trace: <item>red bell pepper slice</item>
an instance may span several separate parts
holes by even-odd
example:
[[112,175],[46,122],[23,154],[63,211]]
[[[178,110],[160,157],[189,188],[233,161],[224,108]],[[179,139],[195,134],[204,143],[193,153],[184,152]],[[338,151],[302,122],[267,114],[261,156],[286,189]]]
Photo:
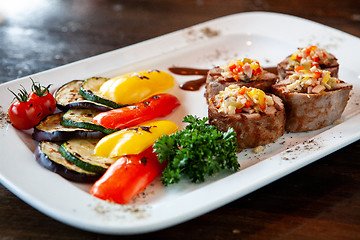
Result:
[[160,163],[157,158],[156,153],[152,153],[154,148],[150,147],[142,153],[135,155],[127,155],[122,157],[112,164],[100,179],[95,182],[90,191],[91,194],[96,197],[105,200],[121,204],[126,204],[139,193],[145,189],[164,169],[166,167],[166,163]]
[[105,112],[100,113],[93,118],[93,123],[100,125],[106,128],[113,129],[121,129],[126,127],[130,127],[141,123],[147,121],[151,120],[158,117],[164,117],[172,112],[174,108],[180,105],[179,101],[175,96],[165,93],[157,94],[139,103],[121,108],[115,109]]

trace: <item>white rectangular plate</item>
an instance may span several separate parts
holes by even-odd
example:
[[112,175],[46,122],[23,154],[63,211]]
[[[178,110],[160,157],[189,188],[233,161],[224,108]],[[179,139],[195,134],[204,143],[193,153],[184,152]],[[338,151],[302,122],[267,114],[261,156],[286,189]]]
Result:
[[[360,62],[355,58],[354,49],[360,49],[360,40],[353,36],[317,23],[290,16],[272,13],[254,12],[231,15],[220,18],[134,45],[33,75],[33,79],[44,85],[53,84],[52,90],[73,79],[84,79],[94,76],[110,77],[127,72],[152,69],[166,70],[173,66],[208,68],[221,64],[232,58],[250,57],[259,60],[264,67],[274,66],[297,48],[315,44],[326,49],[337,57],[340,63],[340,78],[354,86],[348,105],[343,115],[341,124],[316,131],[292,134],[286,134],[274,143],[267,146],[263,152],[256,154],[249,149],[238,154],[241,170],[235,173],[223,172],[201,184],[192,184],[186,181],[164,188],[158,179],[141,194],[129,204],[124,206],[110,203],[92,197],[88,192],[90,185],[73,183],[43,168],[35,161],[33,153],[36,145],[28,132],[17,131],[8,124],[3,123],[0,132],[0,145],[2,156],[0,160],[0,177],[1,183],[23,200],[40,211],[55,219],[75,227],[95,232],[117,234],[135,234],[159,230],[191,219],[233,201],[320,158],[359,139],[360,133],[360,95]],[[204,89],[191,93],[175,87],[170,91],[181,100],[182,105],[168,118],[183,127],[182,120],[186,114],[192,114],[202,117],[207,115],[207,108],[203,95]],[[21,84],[29,90],[31,81],[25,77],[0,85],[0,101],[3,111],[7,111],[13,97],[6,88],[17,90]],[[175,76],[178,84],[195,77],[188,76]]]

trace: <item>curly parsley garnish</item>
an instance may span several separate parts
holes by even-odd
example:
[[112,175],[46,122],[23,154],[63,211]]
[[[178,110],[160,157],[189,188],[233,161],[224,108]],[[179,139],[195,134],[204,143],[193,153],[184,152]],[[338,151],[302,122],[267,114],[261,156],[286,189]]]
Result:
[[153,146],[158,158],[161,163],[167,160],[168,164],[163,172],[162,181],[165,186],[179,182],[182,177],[187,176],[194,182],[204,182],[206,176],[210,176],[224,169],[229,169],[234,171],[238,170],[239,166],[236,154],[237,150],[236,137],[236,132],[231,128],[226,132],[218,131],[216,127],[206,123],[208,118],[201,119],[195,116],[189,115],[184,118],[183,122],[189,123],[184,130],[179,131],[171,135],[164,135],[157,140]]

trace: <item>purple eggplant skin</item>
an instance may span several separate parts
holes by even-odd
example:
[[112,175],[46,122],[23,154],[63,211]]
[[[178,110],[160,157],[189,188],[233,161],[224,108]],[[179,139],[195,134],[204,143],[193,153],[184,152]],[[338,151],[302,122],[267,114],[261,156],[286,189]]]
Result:
[[75,182],[84,183],[92,183],[99,179],[101,176],[101,174],[92,174],[80,173],[69,169],[64,166],[53,161],[41,150],[41,144],[38,144],[38,145],[35,151],[35,157],[37,162],[43,167],[53,172],[58,174],[64,178],[71,181]]
[[73,102],[69,103],[66,105],[61,105],[57,103],[57,108],[60,110],[65,112],[69,110],[70,109],[93,109],[104,112],[107,111],[112,110],[113,108],[105,106],[106,105],[99,105],[99,104],[84,100],[84,101]]
[[60,131],[62,130],[54,131],[44,131],[40,130],[35,127],[32,136],[34,140],[41,141],[64,141],[75,138],[79,138],[83,139],[90,138],[101,138],[107,135],[99,131],[76,130],[70,131]]
[[61,119],[64,113],[60,112],[61,113],[56,113],[48,116],[44,119],[37,125],[34,128],[32,136],[34,140],[41,141],[65,141],[74,138],[101,138],[107,135],[99,131],[68,127],[61,125]]

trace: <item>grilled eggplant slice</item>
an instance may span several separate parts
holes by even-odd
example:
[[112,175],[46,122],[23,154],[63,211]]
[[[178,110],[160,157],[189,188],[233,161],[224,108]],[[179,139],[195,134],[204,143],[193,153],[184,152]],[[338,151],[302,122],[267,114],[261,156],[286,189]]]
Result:
[[98,77],[94,77],[86,80],[84,82],[81,86],[79,92],[81,96],[90,101],[96,102],[102,104],[103,104],[112,108],[117,108],[124,107],[124,105],[120,105],[112,101],[101,96],[100,91],[99,92],[101,85],[110,79],[106,78]]
[[107,169],[116,159],[114,158],[108,158],[96,156],[93,153],[96,145],[99,139],[72,139],[65,142],[60,146],[59,151],[66,159],[81,168],[88,171],[100,173],[100,174],[104,173]]
[[90,101],[81,96],[79,92],[80,92],[80,89],[81,85],[85,82],[82,80],[74,80],[72,81],[67,83],[60,87],[55,93],[55,98],[57,105],[58,108],[63,111],[67,111],[68,109],[79,108],[84,108],[95,109],[101,111],[107,111],[112,109],[114,109],[110,107],[96,102]]
[[82,128],[92,130],[100,131],[106,134],[110,134],[118,130],[115,129],[108,129],[103,127],[103,126],[92,123],[93,118],[98,114],[101,112],[93,109],[70,109],[62,116],[61,123],[63,126],[74,127]]
[[44,141],[40,143],[35,151],[36,160],[40,165],[53,172],[58,174],[68,180],[78,182],[94,182],[100,178],[101,174],[96,173],[87,171],[80,168],[68,161],[60,154],[58,150],[60,146],[58,143],[51,142],[47,141]]
[[39,141],[65,141],[74,138],[100,138],[106,135],[102,132],[98,131],[79,128],[72,127],[68,127],[61,125],[61,120],[64,113],[61,112],[48,116],[43,120],[36,126],[34,127],[33,138]]

